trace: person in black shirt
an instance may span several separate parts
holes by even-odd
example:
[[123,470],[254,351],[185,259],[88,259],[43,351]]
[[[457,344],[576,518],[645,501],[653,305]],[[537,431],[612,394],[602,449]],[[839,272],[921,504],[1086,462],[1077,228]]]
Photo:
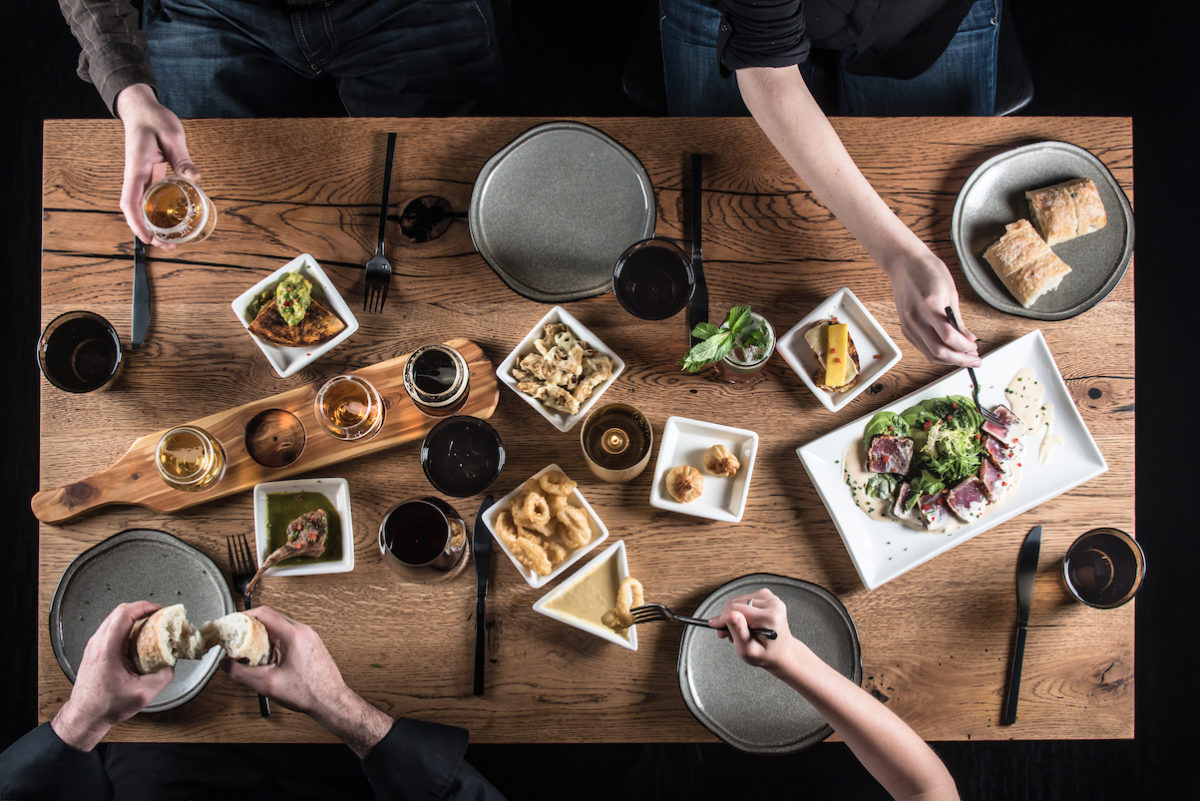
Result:
[[994,106],[1000,0],[728,0],[660,0],[660,28],[670,114],[717,116],[750,113],[802,181],[840,218],[891,282],[904,335],[931,361],[976,367],[980,362],[974,336],[965,327],[960,334],[947,321],[944,309],[951,305],[961,321],[953,278],[945,264],[895,216],[862,175],[831,126],[816,95],[830,111],[854,114],[991,114]]

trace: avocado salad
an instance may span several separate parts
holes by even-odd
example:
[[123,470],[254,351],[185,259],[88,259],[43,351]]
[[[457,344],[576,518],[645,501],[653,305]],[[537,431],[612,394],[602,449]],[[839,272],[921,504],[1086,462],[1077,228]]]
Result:
[[963,396],[949,396],[924,400],[900,413],[885,411],[875,414],[867,424],[863,437],[863,448],[870,453],[875,437],[883,436],[912,438],[914,451],[906,474],[878,473],[867,483],[867,493],[881,500],[892,499],[900,482],[907,480],[911,483],[912,491],[907,500],[906,509],[912,509],[922,495],[933,495],[960,481],[978,473],[986,456],[981,428],[984,419],[971,399]]

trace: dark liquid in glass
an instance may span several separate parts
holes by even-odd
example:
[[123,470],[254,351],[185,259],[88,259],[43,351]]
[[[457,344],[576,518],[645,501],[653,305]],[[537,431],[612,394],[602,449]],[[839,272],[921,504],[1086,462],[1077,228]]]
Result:
[[625,470],[639,463],[651,444],[651,435],[643,418],[624,409],[614,409],[605,412],[589,422],[589,426],[584,438],[584,446],[586,453],[595,463],[608,470]]
[[413,368],[413,379],[419,391],[435,396],[444,394],[454,386],[458,373],[454,360],[446,353],[436,350],[427,350],[420,355]]
[[449,529],[445,517],[429,503],[413,502],[401,506],[390,513],[384,524],[384,543],[390,553],[403,563],[416,566],[425,565],[437,558],[446,546],[449,535]]
[[427,452],[422,454],[428,476],[436,488],[449,495],[464,497],[480,492],[488,487],[496,479],[502,466],[503,450],[495,434],[471,419],[456,420],[433,431],[427,440]]
[[1066,572],[1071,584],[1079,596],[1087,602],[1099,606],[1106,606],[1122,600],[1134,589],[1138,580],[1139,568],[1137,556],[1126,542],[1117,536],[1104,532],[1096,532],[1086,536],[1073,546],[1066,563]]
[[688,300],[689,291],[687,267],[678,254],[661,247],[648,246],[634,252],[627,257],[616,282],[616,289],[619,298],[632,313],[643,319],[662,319],[679,311]]
[[49,335],[44,348],[43,365],[48,377],[62,388],[74,392],[87,392],[101,387],[112,377],[117,365],[120,349],[119,342],[114,333],[100,321],[89,317],[82,317],[64,321]]

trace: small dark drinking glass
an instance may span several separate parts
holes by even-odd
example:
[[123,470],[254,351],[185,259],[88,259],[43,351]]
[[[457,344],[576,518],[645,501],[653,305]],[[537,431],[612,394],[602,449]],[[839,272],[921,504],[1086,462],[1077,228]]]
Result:
[[1069,593],[1078,600],[1090,606],[1107,609],[1122,605],[1134,597],[1145,575],[1145,558],[1140,546],[1129,534],[1114,528],[1098,528],[1083,534],[1069,547],[1063,562],[1063,578]]
[[401,576],[420,579],[423,569],[444,572],[450,571],[458,565],[466,550],[466,524],[451,505],[438,498],[429,496],[399,504],[386,514],[379,528],[379,546],[381,555],[391,568]]
[[649,238],[633,244],[618,258],[613,275],[613,287],[616,298],[625,310],[637,317],[648,320],[658,320],[670,317],[682,309],[690,299],[695,288],[695,275],[687,255],[673,242],[664,238]]
[[452,414],[464,405],[469,395],[469,367],[463,356],[456,350],[441,344],[424,346],[415,350],[406,363],[404,371],[404,388],[418,409],[428,415],[438,417]]
[[120,341],[115,328],[104,318],[88,311],[71,311],[58,316],[45,327],[39,339],[37,355],[41,371],[52,384],[62,390],[75,393],[84,393],[109,387],[118,375],[123,363]]
[[420,461],[426,475],[436,490],[454,497],[470,497],[488,488],[498,477],[505,463],[505,450],[500,437],[493,427],[485,421],[469,416],[454,416],[441,420],[426,436],[420,449]]

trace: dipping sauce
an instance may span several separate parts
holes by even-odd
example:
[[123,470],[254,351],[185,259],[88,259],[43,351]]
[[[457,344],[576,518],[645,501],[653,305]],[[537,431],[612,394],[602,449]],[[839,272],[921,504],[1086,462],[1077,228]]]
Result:
[[545,604],[545,608],[561,615],[573,618],[592,627],[628,638],[628,630],[623,631],[610,629],[601,622],[602,616],[616,605],[618,590],[621,582],[618,561],[615,554],[592,569],[576,583],[551,599]]
[[340,517],[333,503],[324,494],[315,492],[294,492],[290,493],[268,493],[266,497],[267,541],[267,553],[272,552],[286,543],[288,525],[302,514],[320,509],[324,510],[328,516],[329,532],[324,553],[318,557],[293,557],[279,562],[278,566],[300,565],[340,561],[343,555],[342,528]]

